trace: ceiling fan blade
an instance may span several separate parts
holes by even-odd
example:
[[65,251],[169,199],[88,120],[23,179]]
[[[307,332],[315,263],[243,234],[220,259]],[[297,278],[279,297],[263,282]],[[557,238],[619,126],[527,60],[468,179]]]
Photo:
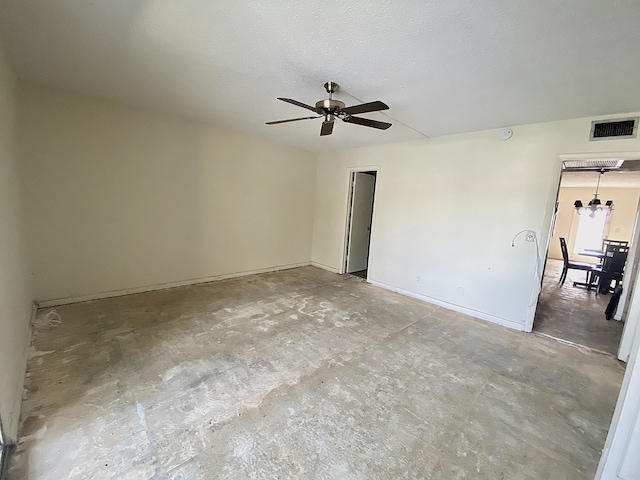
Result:
[[352,106],[344,108],[340,111],[348,115],[357,114],[385,110],[390,108],[384,103],[380,101],[371,102]]
[[349,116],[347,116],[342,120],[348,123],[353,123],[359,125],[385,130],[392,126],[392,124],[364,118]]
[[323,121],[323,123],[321,129],[320,136],[322,136],[331,135],[335,121],[331,120],[332,121]]
[[271,125],[283,123],[298,121],[302,120],[313,119],[319,118],[321,116],[308,116],[310,117],[305,117],[295,118],[283,120],[276,121],[266,122],[267,125]]
[[278,101],[279,100],[301,107],[310,110],[314,112],[317,112],[316,108],[298,101],[292,99],[286,98],[282,98],[278,97]]

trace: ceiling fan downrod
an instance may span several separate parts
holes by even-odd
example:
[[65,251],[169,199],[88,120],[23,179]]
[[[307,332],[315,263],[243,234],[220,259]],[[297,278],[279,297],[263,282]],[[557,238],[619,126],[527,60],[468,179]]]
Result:
[[332,98],[332,94],[336,92],[338,90],[339,86],[337,83],[333,82],[327,82],[323,85],[328,94],[330,99]]
[[[332,97],[333,93],[335,93],[339,87],[337,83],[333,82],[328,82],[323,85],[329,95],[330,98],[316,102],[315,107],[318,112],[324,114],[326,119],[326,115],[332,115],[331,121],[333,121],[333,115],[335,115],[343,109],[345,108],[345,104],[338,100],[334,100]],[[325,121],[329,121],[327,118]]]

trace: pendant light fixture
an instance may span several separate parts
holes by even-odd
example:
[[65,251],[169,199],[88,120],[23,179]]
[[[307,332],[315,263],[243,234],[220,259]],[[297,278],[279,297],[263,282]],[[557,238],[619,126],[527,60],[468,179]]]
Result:
[[578,214],[587,213],[592,218],[599,214],[603,214],[607,216],[611,214],[614,205],[612,200],[607,200],[604,206],[601,205],[601,201],[598,197],[600,178],[607,170],[601,169],[599,172],[596,190],[594,197],[585,208],[581,200],[577,200],[574,202],[574,206]]

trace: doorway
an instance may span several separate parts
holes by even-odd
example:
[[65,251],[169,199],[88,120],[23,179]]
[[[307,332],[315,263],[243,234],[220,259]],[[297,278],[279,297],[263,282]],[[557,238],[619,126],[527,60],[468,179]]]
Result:
[[[640,171],[633,168],[633,162],[629,162],[627,169],[609,169],[603,174],[594,169],[572,169],[564,167],[561,175],[540,293],[533,326],[534,333],[556,338],[614,355],[618,354],[626,316],[623,312],[624,304],[634,282],[637,271],[633,257],[638,246],[637,236],[638,201],[640,197]],[[625,241],[634,253],[629,258],[624,269],[622,300],[613,318],[605,313],[613,296],[611,290],[596,292],[598,287],[590,288],[586,284],[592,282],[589,272],[590,265],[594,270],[602,269],[603,256],[598,257],[596,251],[601,251],[605,241]],[[602,218],[583,212],[579,214],[575,204],[579,200],[586,205],[594,196],[599,184],[603,207],[606,200],[613,200],[614,209],[610,214]],[[584,267],[569,269],[564,284],[559,282],[563,271],[564,257],[561,246],[561,238],[565,241],[568,261]]]
[[377,175],[377,171],[351,171],[350,176],[350,187],[348,217],[344,272],[366,279],[368,278],[368,271],[371,236],[371,232]]

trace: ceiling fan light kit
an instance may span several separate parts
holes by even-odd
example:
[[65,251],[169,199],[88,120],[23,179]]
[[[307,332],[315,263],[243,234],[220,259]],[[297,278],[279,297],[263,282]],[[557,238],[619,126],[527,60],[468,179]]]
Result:
[[358,114],[374,112],[385,110],[389,108],[384,102],[377,101],[346,107],[344,102],[332,98],[334,94],[340,86],[334,82],[327,82],[323,85],[329,95],[328,99],[317,101],[314,107],[292,99],[279,97],[278,100],[315,112],[316,116],[303,117],[267,122],[266,125],[271,125],[309,119],[324,118],[321,128],[320,136],[324,136],[331,135],[336,117],[344,122],[384,130],[388,129],[393,124],[359,117],[352,116]]

